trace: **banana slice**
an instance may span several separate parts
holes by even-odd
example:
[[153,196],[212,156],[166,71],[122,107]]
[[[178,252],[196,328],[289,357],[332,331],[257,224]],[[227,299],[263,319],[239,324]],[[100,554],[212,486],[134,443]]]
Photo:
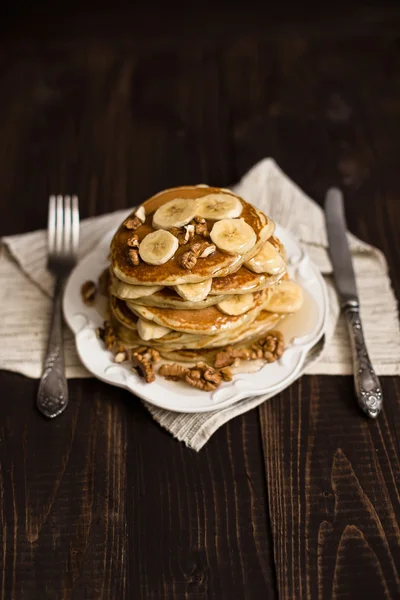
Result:
[[197,206],[197,215],[206,219],[212,220],[216,220],[232,218],[236,218],[241,215],[243,208],[242,204],[239,199],[232,195],[215,193],[216,194],[210,194],[199,199]]
[[248,269],[256,273],[266,273],[274,275],[280,272],[284,265],[284,260],[276,249],[271,243],[267,241],[262,248],[253,258],[243,264],[248,268]]
[[212,242],[220,249],[232,255],[244,254],[253,248],[257,240],[256,234],[250,225],[249,225],[242,219],[222,219],[213,225],[210,235]]
[[152,224],[155,229],[169,229],[175,227],[181,227],[191,221],[197,215],[197,203],[191,200],[181,198],[177,198],[168,202],[157,209],[154,214]]
[[137,329],[138,333],[142,340],[147,341],[153,339],[159,339],[163,337],[169,333],[172,330],[141,318],[139,318],[137,322]]
[[157,292],[161,290],[163,286],[150,286],[134,285],[128,284],[114,280],[112,284],[111,292],[120,299],[129,300],[146,297],[152,295]]
[[161,229],[157,231],[150,233],[144,237],[139,246],[139,254],[143,261],[149,264],[156,265],[160,265],[166,263],[169,259],[173,257],[179,246],[177,238],[167,231]]
[[217,304],[217,307],[223,312],[228,315],[236,316],[242,314],[246,312],[253,306],[254,302],[253,293],[248,293],[246,294],[238,294],[229,296],[227,299]]
[[297,311],[301,308],[303,301],[303,292],[301,287],[293,281],[281,281],[276,290],[275,290],[265,306],[264,309],[273,313],[292,313]]
[[178,285],[174,286],[175,291],[186,301],[198,302],[204,300],[208,295],[211,289],[212,283],[212,278],[207,280],[199,283]]

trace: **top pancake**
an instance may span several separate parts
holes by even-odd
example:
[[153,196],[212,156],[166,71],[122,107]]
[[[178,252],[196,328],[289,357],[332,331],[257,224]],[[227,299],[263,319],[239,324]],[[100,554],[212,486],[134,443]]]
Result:
[[[122,224],[117,231],[111,243],[111,251],[112,269],[117,278],[124,282],[139,285],[161,285],[165,286],[200,282],[209,278],[222,277],[238,270],[243,263],[253,257],[259,251],[263,244],[273,233],[275,226],[273,222],[237,195],[244,208],[240,217],[252,227],[256,235],[256,243],[250,251],[243,255],[230,255],[218,249],[212,254],[206,258],[199,259],[194,267],[190,270],[183,268],[180,263],[180,256],[189,249],[189,245],[199,241],[204,241],[203,237],[195,235],[190,244],[180,245],[174,256],[163,265],[151,265],[142,261],[136,266],[132,265],[129,259],[127,240],[132,235],[132,231],[128,229]],[[170,189],[159,193],[148,200],[143,205],[146,211],[146,222],[135,230],[140,242],[149,233],[153,232],[152,221],[152,215],[162,205],[176,198],[183,198],[193,202],[202,197],[212,194],[226,194],[234,197],[233,192],[224,191],[219,188],[211,187],[184,186]],[[212,228],[215,221],[207,221],[209,232]]]

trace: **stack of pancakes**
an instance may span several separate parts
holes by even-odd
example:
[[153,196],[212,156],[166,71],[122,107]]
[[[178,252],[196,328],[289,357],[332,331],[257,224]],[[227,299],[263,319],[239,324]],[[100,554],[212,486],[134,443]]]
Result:
[[112,239],[109,296],[109,308],[111,324],[118,338],[126,347],[149,346],[157,349],[164,358],[183,361],[208,360],[221,348],[238,344],[244,345],[266,334],[287,314],[298,309],[302,302],[301,289],[295,284],[287,280],[287,268],[284,247],[274,235],[275,226],[272,220],[248,203],[228,190],[205,186],[185,186],[164,191],[149,199],[123,222]]

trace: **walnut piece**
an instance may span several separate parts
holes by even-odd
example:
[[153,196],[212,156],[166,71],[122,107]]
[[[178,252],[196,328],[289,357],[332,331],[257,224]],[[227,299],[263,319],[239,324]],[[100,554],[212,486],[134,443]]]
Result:
[[188,270],[190,270],[196,265],[197,261],[197,256],[190,250],[184,253],[183,253],[180,259],[180,263],[182,267]]
[[137,234],[133,234],[132,236],[127,239],[127,245],[131,248],[138,248],[139,246],[139,238]]
[[232,373],[230,366],[227,366],[220,369],[220,372],[224,381],[231,381],[233,376]]
[[140,260],[139,254],[138,250],[134,248],[130,248],[128,252],[128,258],[132,265],[136,266],[139,264]]
[[194,219],[195,225],[194,224],[196,236],[197,235],[204,237],[208,237],[209,233],[206,221],[204,218],[200,217],[195,217]]
[[184,253],[181,257],[181,266],[189,270],[193,268],[196,264],[198,258],[204,258],[212,253],[216,250],[216,246],[205,241],[203,242],[196,242],[191,245],[188,251]]
[[129,217],[125,220],[124,224],[125,228],[133,231],[137,229],[142,223],[141,219],[137,216],[132,216],[134,217]]
[[282,356],[284,349],[284,338],[282,333],[278,331],[269,331],[265,337],[258,340],[258,343],[261,347],[263,351],[263,357],[269,362],[273,362],[277,360]]
[[155,379],[155,375],[154,371],[153,364],[144,358],[143,355],[134,352],[131,357],[132,366],[136,369],[139,375],[145,379],[146,383],[152,383]]
[[189,369],[180,365],[176,363],[168,364],[168,363],[162,365],[159,370],[159,374],[166,378],[167,380],[178,381],[185,378],[186,374],[188,373]]
[[233,365],[237,359],[249,360],[251,356],[251,351],[246,348],[240,348],[242,347],[234,348],[229,346],[222,350],[217,353],[214,362],[214,368],[221,368]]
[[190,224],[182,227],[174,227],[170,229],[170,233],[177,237],[179,245],[184,245],[194,238],[195,230],[194,225]]
[[81,296],[84,303],[88,306],[93,306],[94,303],[96,298],[97,292],[97,288],[95,282],[91,281],[87,281],[81,285]]
[[221,385],[222,381],[229,381],[232,377],[232,372],[225,370],[223,372],[215,369],[202,362],[198,362],[193,368],[188,368],[175,363],[162,365],[159,370],[159,374],[163,376],[168,380],[177,381],[181,380],[198,389],[205,391],[212,391]]
[[142,353],[143,358],[148,361],[152,363],[157,363],[160,359],[160,355],[158,351],[152,348],[146,348],[146,351]]
[[282,356],[284,349],[284,338],[281,332],[277,331],[269,331],[266,335],[252,344],[251,348],[241,347],[235,347],[228,346],[222,350],[218,351],[214,360],[214,368],[221,369],[232,366],[237,366],[239,360],[254,360],[263,358],[268,362],[273,362],[277,360]]
[[155,379],[154,364],[160,360],[160,355],[158,351],[152,348],[145,346],[141,346],[135,350],[132,354],[131,359],[133,367],[137,369],[139,375],[145,379],[146,383],[152,383]]
[[97,333],[99,337],[104,343],[108,350],[113,350],[117,342],[117,339],[110,322],[108,321],[104,321],[103,328],[98,328]]

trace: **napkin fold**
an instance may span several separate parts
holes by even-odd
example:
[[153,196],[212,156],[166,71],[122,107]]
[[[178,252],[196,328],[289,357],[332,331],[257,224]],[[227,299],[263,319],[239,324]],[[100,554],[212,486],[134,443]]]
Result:
[[[339,315],[339,304],[332,280],[332,269],[327,250],[327,237],[323,210],[285,175],[272,159],[264,159],[253,167],[232,190],[259,208],[294,235],[324,276],[329,292],[329,311],[327,328],[324,338],[309,353],[301,374],[350,374],[352,370],[351,352],[345,323]],[[0,298],[3,318],[0,322],[0,368],[18,372],[30,377],[40,378],[43,356],[46,347],[53,286],[53,279],[46,269],[47,251],[47,239],[45,230],[3,238],[0,256]],[[379,250],[348,234],[360,297],[362,317],[368,349],[378,375],[400,375],[400,340],[397,304],[391,287],[386,260]],[[226,409],[207,413],[191,414],[173,412],[157,408],[145,402],[145,406],[159,424],[188,446],[198,451],[218,428],[231,419],[259,405],[271,396],[245,399]],[[130,211],[126,210],[81,221],[80,257],[91,251],[106,233],[117,228]],[[65,330],[65,355],[67,378],[91,376],[81,364],[77,355],[72,332]]]

